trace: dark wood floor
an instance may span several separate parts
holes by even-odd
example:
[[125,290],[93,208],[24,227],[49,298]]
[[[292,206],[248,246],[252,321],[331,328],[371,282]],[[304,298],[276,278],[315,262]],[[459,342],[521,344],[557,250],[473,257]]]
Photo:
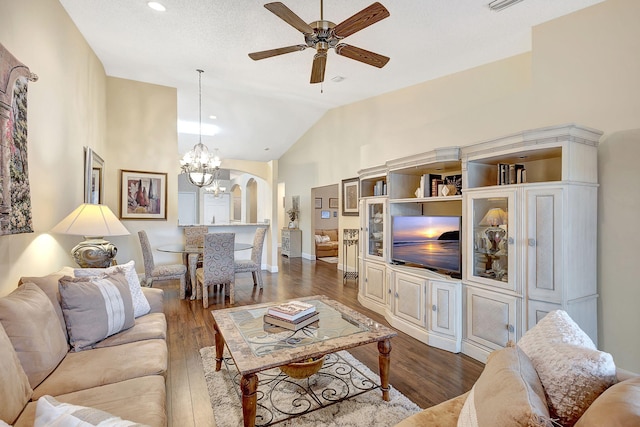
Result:
[[[165,311],[168,323],[169,368],[167,378],[168,427],[197,426],[215,426],[199,354],[199,348],[214,345],[214,333],[210,310],[229,307],[229,303],[211,297],[209,309],[203,309],[201,301],[179,300],[177,282],[166,282],[153,285],[165,291]],[[400,332],[392,341],[392,361],[390,379],[391,385],[423,408],[432,406],[469,390],[482,371],[484,365],[462,354],[454,354],[428,346]],[[383,317],[361,306],[357,300],[357,284],[352,280],[343,286],[342,272],[333,264],[281,257],[278,274],[263,273],[264,289],[253,287],[250,273],[236,275],[235,306],[276,301],[305,296],[323,294],[363,313],[377,321],[388,325]],[[378,372],[377,347],[372,344],[350,350],[353,355],[374,371]]]

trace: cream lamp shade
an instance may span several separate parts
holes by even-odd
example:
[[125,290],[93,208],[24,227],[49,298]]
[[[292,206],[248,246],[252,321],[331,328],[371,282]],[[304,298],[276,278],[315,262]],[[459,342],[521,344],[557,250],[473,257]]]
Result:
[[105,204],[82,204],[56,225],[50,232],[54,233],[85,236],[85,239],[72,249],[71,253],[77,263],[84,268],[105,268],[111,265],[117,252],[117,247],[102,238],[106,236],[112,236],[129,235],[130,233]]
[[485,215],[480,222],[479,225],[484,226],[493,226],[493,227],[507,224],[507,219],[508,217],[506,212],[501,208],[491,208]]

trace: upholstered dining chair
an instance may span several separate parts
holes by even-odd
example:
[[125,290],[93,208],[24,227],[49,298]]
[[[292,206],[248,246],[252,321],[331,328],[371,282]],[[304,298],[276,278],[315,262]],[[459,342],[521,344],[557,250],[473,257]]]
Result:
[[[184,228],[185,242],[185,246],[204,247],[204,237],[208,232],[208,226],[188,226]],[[202,254],[186,253],[183,256],[183,261],[185,265],[189,265],[196,266],[196,268],[202,267],[202,263],[203,259]],[[195,283],[190,285],[195,288]]]
[[147,282],[162,281],[180,279],[180,298],[184,300],[186,289],[186,279],[187,267],[183,264],[170,264],[156,265],[154,261],[153,255],[146,231],[143,230],[138,232],[140,242],[143,256],[145,275],[145,281]]
[[253,277],[254,286],[258,284],[260,288],[263,288],[263,282],[261,272],[261,263],[264,240],[266,233],[266,228],[261,227],[256,230],[254,237],[254,240],[251,253],[251,259],[239,260],[235,261],[235,272],[238,273],[251,272]]
[[196,277],[198,292],[201,291],[203,304],[204,309],[208,307],[209,286],[228,285],[225,294],[228,290],[230,304],[234,304],[234,284],[235,280],[234,257],[234,253],[235,233],[211,233],[204,236],[204,252],[203,267],[196,270]]

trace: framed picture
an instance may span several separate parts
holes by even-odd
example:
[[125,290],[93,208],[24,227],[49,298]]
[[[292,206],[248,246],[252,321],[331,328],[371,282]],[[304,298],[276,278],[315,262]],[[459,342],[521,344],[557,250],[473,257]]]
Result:
[[322,198],[315,198],[315,209],[321,209],[322,207]]
[[359,180],[357,177],[349,179],[342,180],[342,216],[358,216],[359,214],[358,210],[359,188]]
[[104,177],[103,173],[104,169],[104,160],[89,147],[85,147],[84,175],[85,179],[84,186],[84,202],[91,204],[103,204],[103,187]]
[[149,172],[125,170],[121,170],[120,207],[120,219],[150,219],[167,220],[167,215],[166,209],[167,205],[167,173]]
[[329,198],[329,208],[332,208],[337,209],[338,207],[338,198]]
[[330,217],[330,211],[326,210],[322,210],[324,211],[321,211],[321,218],[324,219],[329,219]]

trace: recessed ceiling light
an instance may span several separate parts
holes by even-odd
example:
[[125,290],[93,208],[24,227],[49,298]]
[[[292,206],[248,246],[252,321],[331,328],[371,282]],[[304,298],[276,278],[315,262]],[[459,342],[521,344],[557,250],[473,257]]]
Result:
[[342,76],[336,76],[331,79],[332,81],[337,83],[342,81],[346,78]]
[[264,151],[269,151],[270,149],[271,148],[268,147],[264,148]]
[[166,11],[166,7],[160,3],[155,1],[149,1],[147,4],[150,8],[154,10],[163,12]]
[[209,118],[212,119],[217,119],[217,116],[213,115],[210,115]]

